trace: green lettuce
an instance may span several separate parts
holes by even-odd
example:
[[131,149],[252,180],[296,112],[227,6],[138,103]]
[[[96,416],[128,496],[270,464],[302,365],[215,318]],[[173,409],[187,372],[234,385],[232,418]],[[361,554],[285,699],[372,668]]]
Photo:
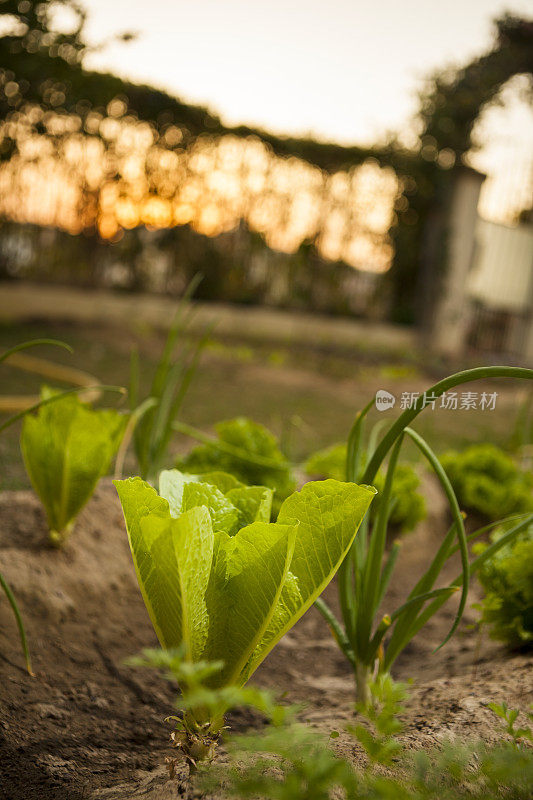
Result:
[[[486,593],[479,607],[482,612],[482,622],[488,624],[492,638],[503,641],[511,648],[533,648],[533,524],[514,540],[505,545],[483,564],[479,572],[479,580]],[[500,528],[493,534],[492,541],[497,541],[506,533],[505,528]],[[483,552],[487,545],[477,545],[477,552]]]
[[495,521],[512,514],[527,513],[533,511],[533,473],[521,470],[513,458],[495,445],[488,443],[470,445],[461,452],[449,451],[443,454],[440,459],[462,507],[480,514],[487,519]]
[[226,685],[243,686],[277,642],[294,625],[329,583],[347,552],[374,495],[374,488],[330,480],[306,484],[300,492],[293,493],[282,505],[276,523],[269,522],[273,491],[266,487],[244,486],[232,476],[217,472],[197,477],[174,470],[161,472],[159,492],[138,477],[115,482],[125,519],[132,555],[142,595],[162,647],[167,650],[181,648],[190,662],[223,661],[225,667],[210,678],[212,689]]
[[[399,532],[406,533],[415,529],[419,523],[427,517],[427,510],[424,497],[418,490],[420,486],[420,479],[414,469],[409,464],[399,464],[396,468],[393,479],[392,486],[391,509],[389,517],[389,523],[394,529],[394,533]],[[305,472],[310,476],[330,477],[339,480],[344,480],[346,475],[346,462],[347,448],[346,443],[339,443],[316,452],[309,457],[304,466]],[[372,507],[372,517],[376,517],[379,507],[379,500],[384,487],[385,479],[383,473],[379,471],[374,480],[374,484],[379,493],[375,503]]]
[[177,459],[175,466],[185,472],[199,474],[215,471],[220,471],[233,475],[241,482],[247,485],[264,485],[274,490],[273,507],[274,517],[278,513],[282,503],[296,488],[296,483],[290,463],[281,450],[277,438],[264,426],[246,417],[240,417],[219,422],[215,426],[217,438],[208,443],[197,445],[184,457]]
[[[127,417],[114,410],[95,410],[89,405],[80,401],[76,395],[69,395],[41,407],[36,415],[25,415],[21,436],[21,449],[28,476],[45,509],[52,543],[56,545],[62,544],[72,527],[76,517],[90,498],[99,479],[107,473],[112,459],[117,450],[125,428]],[[52,390],[45,387],[42,391],[43,400],[51,396]]]

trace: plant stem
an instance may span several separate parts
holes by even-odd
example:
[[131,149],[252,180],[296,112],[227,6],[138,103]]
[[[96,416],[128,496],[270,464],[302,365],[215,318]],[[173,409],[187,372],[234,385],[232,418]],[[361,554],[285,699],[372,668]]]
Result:
[[49,534],[49,542],[50,546],[57,549],[61,549],[65,543],[73,527],[73,522],[67,525],[63,530],[59,531],[50,529]]
[[369,686],[371,675],[371,670],[369,666],[360,661],[357,661],[355,667],[356,698],[356,702],[366,709],[370,706],[370,693]]

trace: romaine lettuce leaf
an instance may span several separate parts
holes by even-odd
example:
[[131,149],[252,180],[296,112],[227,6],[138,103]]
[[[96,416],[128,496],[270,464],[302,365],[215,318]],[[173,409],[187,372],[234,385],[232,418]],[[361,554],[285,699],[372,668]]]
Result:
[[160,495],[139,477],[115,482],[124,512],[129,539],[140,587],[157,634],[164,649],[184,647],[187,658],[193,662],[223,660],[224,668],[211,679],[212,686],[243,685],[279,639],[301,617],[331,579],[350,546],[375,493],[373,489],[332,480],[310,483],[283,503],[277,523],[269,523],[272,492],[264,487],[239,487],[217,476],[217,486],[203,482],[207,476],[190,476],[173,469],[161,474]]
[[[71,528],[73,521],[91,496],[99,479],[108,471],[111,461],[117,450],[128,418],[113,410],[96,410],[84,403],[75,395],[69,395],[41,407],[36,415],[27,414],[24,419],[21,436],[21,450],[28,475],[45,508],[52,540],[59,544]],[[44,387],[41,398],[46,399],[53,391]]]

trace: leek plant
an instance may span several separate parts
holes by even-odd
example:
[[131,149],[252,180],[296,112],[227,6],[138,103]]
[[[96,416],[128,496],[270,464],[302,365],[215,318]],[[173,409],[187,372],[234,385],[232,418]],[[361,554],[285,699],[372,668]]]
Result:
[[148,398],[141,402],[139,396],[139,355],[136,349],[132,351],[131,357],[129,394],[130,410],[135,423],[132,432],[133,447],[141,477],[148,481],[154,481],[159,471],[163,468],[169,444],[174,431],[173,426],[197,368],[202,351],[208,341],[210,330],[196,343],[187,340],[186,335],[194,312],[189,302],[202,277],[197,275],[190,283],[179,304],[153,378]]
[[[442,465],[426,441],[408,426],[425,407],[445,392],[459,385],[476,380],[504,377],[533,380],[533,369],[494,366],[466,370],[452,375],[434,385],[409,408],[405,410],[378,441],[365,452],[363,441],[365,418],[372,405],[373,400],[358,414],[348,439],[346,470],[346,479],[352,483],[372,484],[386,457],[390,453],[383,491],[376,518],[371,524],[367,514],[358,534],[339,570],[338,583],[342,623],[320,597],[315,604],[328,623],[338,644],[354,669],[357,700],[362,707],[367,707],[371,701],[369,687],[371,680],[377,675],[389,674],[394,662],[412,639],[453,594],[460,591],[460,602],[451,628],[439,647],[443,646],[457,629],[464,611],[471,577],[502,547],[515,539],[533,520],[531,513],[514,519],[515,524],[470,562],[468,543],[493,526],[488,526],[466,537],[463,517],[454,490]],[[390,613],[379,614],[386,591],[393,575],[400,548],[397,542],[386,552],[387,526],[390,518],[392,486],[399,455],[405,436],[413,441],[426,459],[439,480],[448,500],[453,522],[424,574],[415,584],[404,603]],[[447,586],[435,588],[444,565],[458,550],[461,556],[462,572]]]

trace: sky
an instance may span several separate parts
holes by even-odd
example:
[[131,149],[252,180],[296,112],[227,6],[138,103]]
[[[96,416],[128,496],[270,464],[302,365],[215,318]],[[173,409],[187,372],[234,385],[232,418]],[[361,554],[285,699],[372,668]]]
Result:
[[406,131],[417,105],[416,95],[425,74],[449,64],[462,64],[491,46],[492,19],[507,10],[533,17],[533,0],[438,0],[235,0],[84,0],[89,16],[86,33],[90,42],[99,42],[124,31],[138,32],[138,39],[128,44],[113,43],[88,58],[87,67],[112,70],[130,79],[162,88],[187,101],[207,105],[228,124],[244,123],[287,134],[306,135],[342,143],[371,144],[391,130]]

